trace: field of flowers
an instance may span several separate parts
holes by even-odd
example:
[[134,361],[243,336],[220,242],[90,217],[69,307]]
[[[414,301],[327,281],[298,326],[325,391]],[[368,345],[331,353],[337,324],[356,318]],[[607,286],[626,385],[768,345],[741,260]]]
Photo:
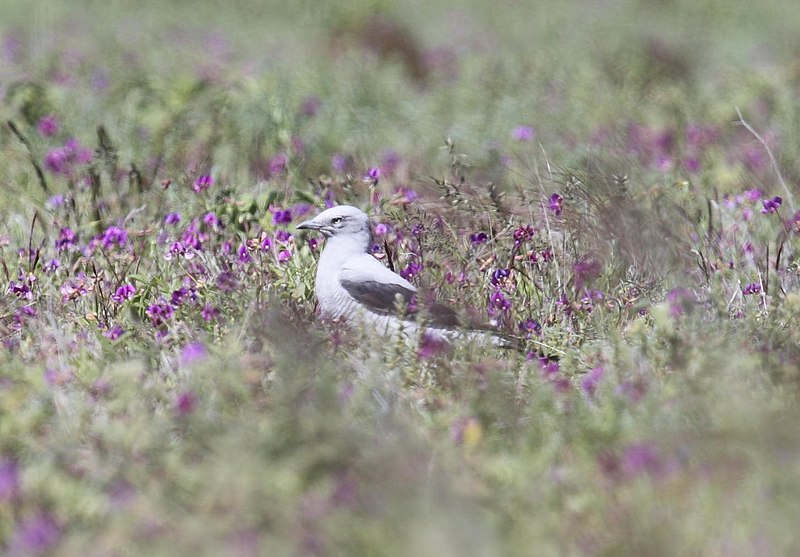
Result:
[[[339,1],[123,2],[2,0],[0,31],[0,554],[12,556],[601,556],[800,556],[800,210],[794,197],[800,182],[800,13],[789,0],[607,0],[492,2]],[[318,322],[312,284],[323,238],[295,227],[324,208],[343,203],[359,206],[372,217],[375,257],[463,316],[519,338],[520,349],[501,349],[472,341],[404,343]]]

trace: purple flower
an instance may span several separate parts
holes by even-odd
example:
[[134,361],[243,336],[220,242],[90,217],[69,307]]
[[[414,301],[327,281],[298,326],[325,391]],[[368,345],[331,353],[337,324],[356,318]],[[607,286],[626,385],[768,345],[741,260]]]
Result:
[[491,316],[498,311],[506,311],[510,310],[511,306],[511,301],[499,290],[495,290],[491,295],[489,301],[489,311]]
[[219,219],[214,212],[209,212],[204,215],[203,220],[204,224],[211,228],[215,228],[219,226],[220,222]]
[[470,241],[473,247],[475,247],[488,241],[488,236],[486,233],[481,231],[481,232],[472,233],[470,236]]
[[46,202],[47,206],[52,209],[57,209],[63,206],[65,202],[65,198],[62,194],[57,194],[50,197]]
[[778,209],[782,203],[782,197],[776,196],[771,199],[765,200],[762,201],[763,207],[761,211],[763,214],[767,214],[776,213]]
[[531,318],[529,318],[519,323],[519,327],[520,331],[530,338],[532,334],[541,335],[542,327],[538,321]]
[[175,212],[171,212],[166,215],[164,220],[165,224],[170,225],[176,224],[180,222],[181,221],[181,217],[179,213]]
[[340,174],[346,172],[348,163],[347,157],[342,154],[335,154],[331,160],[331,167],[333,171]]
[[417,354],[419,359],[428,359],[440,354],[446,349],[447,343],[441,338],[426,331],[423,335],[420,341]]
[[524,225],[516,229],[514,233],[514,241],[515,245],[519,245],[523,243],[532,239],[535,233],[535,229],[530,225]]
[[292,255],[291,251],[287,250],[282,250],[278,253],[277,258],[280,263],[283,263],[291,259]]
[[193,300],[196,299],[196,292],[193,288],[182,287],[181,288],[174,290],[171,294],[170,302],[173,307],[177,307],[183,304],[188,298]]
[[195,181],[192,188],[195,193],[199,193],[207,190],[213,185],[214,181],[213,177],[209,175],[200,175]]
[[269,237],[265,235],[262,239],[260,243],[260,247],[261,251],[269,251],[272,247],[272,241]]
[[312,96],[303,99],[301,103],[300,110],[301,114],[309,118],[315,117],[321,105],[321,102],[319,98]]
[[532,127],[522,125],[524,126],[517,126],[512,132],[512,138],[517,141],[524,142],[529,142],[533,140],[535,136],[535,133]]
[[599,261],[591,256],[576,263],[574,267],[575,282],[575,286],[578,290],[583,289],[586,284],[599,276],[601,271],[601,267]]
[[423,264],[419,262],[415,261],[411,261],[404,269],[400,270],[399,274],[404,278],[408,280],[416,276],[421,272],[423,268]]
[[273,211],[273,224],[279,225],[280,224],[288,224],[292,222],[292,212],[289,210],[283,210],[277,209]]
[[206,302],[201,311],[201,316],[207,323],[218,318],[220,314],[220,310],[212,305],[208,302]]
[[237,252],[238,259],[239,263],[245,264],[252,262],[252,258],[249,254],[247,246],[245,244],[241,244]]
[[229,271],[221,271],[217,278],[217,286],[223,293],[228,293],[234,290],[238,284],[238,282],[234,274]]
[[47,115],[40,119],[37,125],[37,129],[38,133],[44,137],[51,137],[57,134],[59,129],[59,123],[57,118],[53,115]]
[[368,170],[367,174],[366,179],[370,181],[377,182],[380,178],[381,174],[381,170],[377,167],[373,167]]
[[55,247],[59,252],[64,251],[68,249],[76,244],[77,238],[75,232],[68,227],[62,227],[59,232],[59,237],[55,243]]
[[553,193],[549,199],[549,208],[556,216],[560,215],[562,211],[562,207],[563,197],[557,193]]
[[159,300],[159,301],[149,306],[146,311],[147,316],[149,317],[153,326],[160,329],[165,328],[168,322],[174,316],[174,310],[172,305],[163,300]]
[[117,288],[115,293],[112,297],[112,300],[116,303],[121,303],[126,300],[132,299],[136,291],[135,285],[129,284],[124,284]]
[[666,297],[666,300],[669,306],[669,312],[672,317],[677,317],[687,312],[692,306],[695,300],[692,291],[686,288],[679,287],[669,291]]
[[275,235],[275,239],[279,242],[284,244],[288,243],[292,240],[293,236],[291,233],[285,230],[278,230]]
[[20,483],[18,463],[13,459],[6,457],[0,457],[0,502],[16,499],[20,494]]
[[102,334],[103,336],[113,341],[121,337],[124,333],[124,329],[119,325],[115,325]]
[[278,153],[271,158],[269,164],[269,170],[272,175],[278,175],[284,173],[286,170],[288,162],[288,156],[284,153]]
[[125,229],[115,226],[110,226],[105,230],[101,236],[100,241],[105,249],[110,249],[115,245],[120,248],[126,247],[128,240],[128,233]]
[[76,139],[70,138],[65,142],[64,146],[55,148],[50,150],[45,157],[44,162],[45,168],[54,174],[58,174],[66,176],[70,176],[75,165],[88,163],[92,158],[92,152],[80,146]]
[[43,267],[46,273],[50,274],[54,272],[61,267],[61,261],[57,258],[53,258],[48,261]]
[[192,342],[184,347],[180,355],[179,360],[181,365],[188,366],[194,363],[205,360],[208,356],[208,352],[203,344],[199,342]]
[[318,238],[314,237],[315,238],[309,238],[307,242],[307,244],[312,251],[314,251],[318,248],[319,244],[319,242]]
[[603,365],[598,365],[586,374],[581,381],[581,388],[588,396],[593,397],[595,394],[599,383],[603,376],[605,371]]
[[509,269],[497,269],[492,273],[491,282],[492,285],[497,286],[505,281],[505,279],[509,278],[511,273]]
[[49,551],[57,544],[61,537],[61,529],[51,515],[41,512],[31,517],[25,519],[17,525],[9,544],[11,555],[38,556],[43,555]]
[[743,295],[747,296],[748,295],[758,294],[761,292],[762,288],[760,283],[750,283],[744,287],[743,291]]
[[179,417],[183,417],[187,416],[195,411],[198,403],[196,395],[190,391],[183,391],[176,396],[174,403],[174,408],[175,412]]
[[375,235],[378,236],[382,236],[386,235],[389,231],[389,226],[383,223],[380,223],[375,226],[374,231]]
[[32,300],[33,296],[31,288],[31,284],[29,280],[22,278],[18,281],[10,281],[8,290],[11,293],[22,299]]

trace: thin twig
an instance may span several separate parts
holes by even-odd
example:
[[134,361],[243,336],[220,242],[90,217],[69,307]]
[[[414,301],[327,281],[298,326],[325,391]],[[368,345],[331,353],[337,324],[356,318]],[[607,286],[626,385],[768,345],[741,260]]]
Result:
[[795,206],[793,200],[793,196],[785,181],[775,158],[770,148],[763,137],[746,121],[744,119],[739,107],[735,108],[740,121],[738,123],[745,127],[762,145],[767,153],[778,179],[784,190],[790,207],[793,213],[795,212]]
[[45,193],[49,195],[49,189],[43,172],[33,153],[33,150],[30,143],[17,127],[12,120],[8,120],[7,125],[11,131],[26,148],[31,163],[36,173],[40,185]]

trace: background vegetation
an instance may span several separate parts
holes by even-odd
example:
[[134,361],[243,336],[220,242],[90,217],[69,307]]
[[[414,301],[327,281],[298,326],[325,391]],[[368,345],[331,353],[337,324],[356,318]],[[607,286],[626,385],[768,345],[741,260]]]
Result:
[[[2,0],[0,66],[0,553],[18,556],[239,555],[800,555],[800,431],[797,426],[800,363],[797,188],[800,144],[800,12],[787,0],[707,0],[522,1],[499,6],[484,2],[271,2],[71,2]],[[474,343],[388,342],[316,322],[312,279],[322,240],[297,233],[294,225],[335,202],[359,205],[375,220],[375,256],[464,315],[525,339],[523,351],[505,351]]]

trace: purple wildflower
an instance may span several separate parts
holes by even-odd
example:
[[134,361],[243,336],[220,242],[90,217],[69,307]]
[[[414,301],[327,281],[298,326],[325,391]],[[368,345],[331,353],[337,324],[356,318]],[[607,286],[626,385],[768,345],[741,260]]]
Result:
[[192,342],[185,346],[181,352],[179,359],[181,365],[186,366],[205,360],[208,356],[208,352],[203,344],[199,342]]
[[498,289],[493,292],[490,297],[489,302],[489,311],[491,316],[498,311],[506,311],[510,310],[511,306],[511,301]]
[[307,97],[302,100],[300,108],[300,113],[304,116],[310,118],[315,117],[321,105],[321,102],[319,98],[312,96],[311,97]]
[[252,259],[245,244],[241,244],[237,252],[238,262],[244,264],[252,262]]
[[0,457],[0,502],[16,499],[20,494],[20,487],[19,468],[18,463],[14,459],[6,457]]
[[400,275],[407,280],[408,280],[416,276],[421,272],[423,268],[423,263],[415,261],[411,261],[404,269],[400,270]]
[[174,408],[175,412],[179,417],[183,417],[187,416],[195,411],[198,403],[196,395],[190,391],[184,391],[178,394],[174,402]]
[[315,238],[309,238],[307,242],[307,244],[312,251],[314,251],[318,248],[319,244],[319,242],[318,238],[314,237]]
[[505,282],[505,279],[509,278],[511,273],[509,269],[497,269],[492,273],[491,282],[492,285],[497,286]]
[[261,239],[260,246],[261,251],[269,251],[272,247],[272,241],[269,236],[263,235],[265,236]]
[[171,212],[166,215],[164,220],[165,224],[170,225],[176,224],[180,222],[181,221],[181,217],[179,213],[175,212]]
[[201,315],[203,319],[207,322],[213,321],[218,318],[220,314],[220,310],[212,305],[208,302],[206,302],[201,311]]
[[57,194],[50,197],[46,202],[46,206],[52,209],[57,209],[63,206],[65,202],[65,195]]
[[371,167],[368,171],[365,179],[373,182],[377,182],[380,178],[381,172],[380,168],[376,167]]
[[750,295],[759,294],[762,290],[761,283],[750,283],[744,287],[743,291],[743,295],[748,296],[746,295]]
[[292,222],[292,212],[289,210],[285,210],[277,209],[273,211],[273,224],[279,225],[280,224],[288,224]]
[[46,554],[57,544],[61,537],[61,529],[51,515],[41,512],[31,517],[26,519],[18,524],[9,544],[11,555],[37,556]]
[[287,168],[288,160],[288,156],[284,153],[278,153],[271,158],[269,162],[269,170],[272,175],[279,175],[285,172]]
[[562,207],[563,197],[557,193],[553,193],[549,199],[549,208],[556,216],[560,215],[562,211]]
[[46,154],[44,161],[44,165],[47,170],[54,174],[68,176],[72,174],[75,165],[88,163],[92,158],[92,152],[80,146],[76,139],[70,137],[63,146],[52,149]]
[[588,396],[593,397],[596,393],[598,385],[605,372],[603,365],[598,365],[588,372],[581,380],[581,388]]
[[188,298],[192,300],[196,299],[196,292],[193,288],[181,287],[181,288],[174,290],[171,294],[170,302],[173,307],[177,307],[185,303]]
[[51,258],[48,262],[44,264],[44,269],[46,273],[50,274],[54,272],[61,267],[61,261],[57,258]]
[[575,283],[575,287],[578,289],[582,289],[586,284],[599,276],[601,271],[601,267],[599,261],[593,257],[588,257],[576,263],[574,267]]
[[128,233],[125,229],[115,226],[109,226],[103,233],[100,239],[101,243],[105,249],[110,249],[115,245],[120,248],[122,248],[126,246],[128,242]]
[[114,295],[112,295],[112,299],[114,302],[119,304],[127,300],[132,299],[136,291],[135,285],[129,284],[124,284],[117,288]]
[[762,201],[763,207],[761,211],[763,214],[767,214],[776,213],[778,209],[782,203],[782,199],[780,196],[776,196],[770,199]]
[[282,250],[278,253],[277,258],[279,263],[283,263],[289,260],[292,256],[292,252],[288,250],[284,249],[286,250]]
[[447,343],[442,338],[427,332],[421,338],[417,353],[419,359],[428,359],[436,356],[442,353],[447,348]]
[[472,233],[470,236],[470,241],[473,247],[475,247],[488,241],[488,236],[486,233],[481,231],[481,232]]
[[214,212],[209,212],[204,215],[203,220],[204,224],[211,228],[215,228],[219,226],[220,222],[219,218],[217,216]]
[[200,193],[205,191],[209,189],[213,185],[214,181],[213,177],[209,175],[200,175],[195,181],[192,188],[195,193]]
[[121,337],[124,333],[124,329],[119,325],[114,325],[105,332],[104,331],[103,336],[113,341]]
[[40,119],[37,125],[37,130],[40,135],[44,137],[51,137],[57,134],[59,130],[59,123],[57,118],[53,115],[47,115]]
[[159,301],[149,306],[146,311],[147,316],[149,317],[153,326],[160,329],[165,328],[168,322],[174,316],[174,310],[172,305],[163,300],[159,300]]
[[377,236],[382,236],[386,235],[389,231],[389,226],[383,223],[380,223],[375,226],[374,230],[374,234]]
[[515,245],[519,245],[523,243],[532,239],[535,233],[535,229],[530,225],[523,225],[516,229],[513,236]]
[[229,271],[221,271],[217,278],[217,286],[223,293],[228,293],[234,290],[238,284],[235,276]]
[[32,300],[33,296],[31,286],[31,281],[23,277],[20,277],[19,281],[10,280],[8,291],[13,294],[22,299]]
[[344,173],[347,169],[348,164],[348,160],[346,156],[342,154],[335,154],[331,160],[331,167],[333,171],[340,174]]
[[64,251],[75,245],[77,241],[77,237],[75,232],[68,227],[62,227],[59,232],[59,237],[55,243],[55,247],[59,252]]
[[519,327],[520,331],[530,338],[532,334],[541,335],[542,330],[542,326],[538,321],[531,318],[525,319],[527,320],[519,322]]
[[669,291],[666,297],[666,300],[669,306],[669,312],[672,317],[677,317],[687,312],[692,306],[694,302],[694,295],[690,289],[679,287]]
[[521,126],[517,126],[512,132],[512,138],[517,141],[524,142],[529,142],[533,140],[535,136],[535,133],[532,127],[523,125]]

